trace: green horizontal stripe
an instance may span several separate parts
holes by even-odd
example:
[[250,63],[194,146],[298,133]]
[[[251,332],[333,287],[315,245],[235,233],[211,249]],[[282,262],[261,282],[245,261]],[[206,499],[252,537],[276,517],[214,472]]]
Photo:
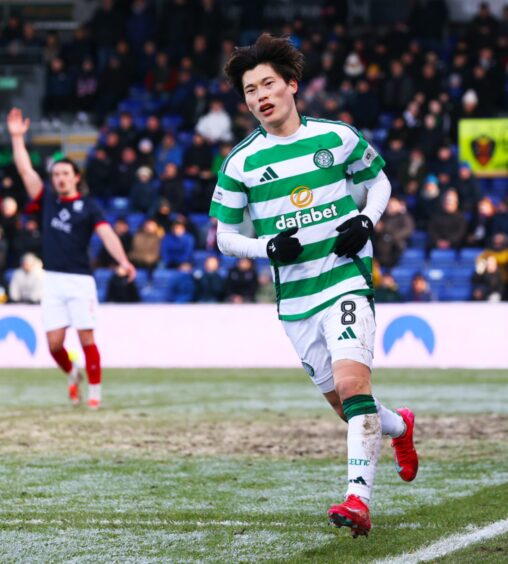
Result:
[[362,158],[363,155],[368,146],[367,140],[360,138],[357,144],[346,160],[344,165],[348,166],[353,163]]
[[369,401],[373,402],[373,398],[372,394],[359,394],[352,396],[349,398],[345,399],[343,403],[343,407],[346,408],[359,402]]
[[216,217],[219,221],[226,223],[233,224],[242,223],[244,211],[243,208],[231,208],[219,203],[215,201],[211,201],[209,216]]
[[354,417],[362,415],[371,414],[377,414],[377,409],[374,403],[374,406],[370,406],[361,408],[353,407],[349,410],[344,409],[345,416],[348,421]]
[[[282,283],[280,286],[281,300],[303,297],[319,293],[338,283],[362,274],[355,263],[351,262],[344,265],[338,266],[326,272],[310,278]],[[372,260],[369,256],[361,260],[370,271],[372,268]]]
[[385,166],[385,161],[379,154],[373,161],[369,167],[359,171],[353,174],[352,178],[354,185],[376,177],[381,169]]
[[267,149],[261,150],[245,159],[244,170],[246,172],[265,166],[314,153],[321,149],[332,149],[340,146],[344,143],[338,134],[334,132],[328,133],[319,135],[309,138],[300,140],[288,145],[276,145]]
[[302,174],[298,174],[287,178],[279,179],[257,185],[251,187],[248,193],[249,203],[259,203],[282,197],[289,196],[294,189],[300,186],[305,186],[311,189],[315,189],[341,180],[345,178],[345,166],[341,163],[326,169],[317,169]]
[[220,187],[224,189],[232,192],[236,192],[245,193],[246,189],[245,185],[241,182],[231,177],[220,171],[219,170],[218,177],[218,182],[217,182]]
[[[334,236],[334,237],[305,245],[303,247],[303,251],[295,260],[290,263],[292,265],[299,264],[313,260],[324,258],[330,255],[334,250],[338,234]],[[274,260],[273,264],[279,266],[287,266],[289,263],[280,263]]]
[[[330,221],[338,221],[344,215],[349,213],[357,208],[352,198],[348,195],[336,201],[305,209],[285,214],[281,214],[285,221],[286,227],[278,228],[277,224],[280,220],[281,216],[253,220],[253,224],[258,237],[275,234],[288,228],[286,223],[291,219],[296,219],[298,213],[300,218],[306,216],[307,218],[313,209],[315,213],[321,213],[322,217],[318,220],[310,223],[301,223],[300,227],[304,227],[310,225],[316,225]],[[329,217],[325,217],[323,212],[328,209],[332,210],[333,215]]]
[[338,295],[304,312],[297,314],[279,314],[279,319],[285,321],[296,321],[308,318],[325,309],[329,307],[345,295],[361,295],[369,297],[373,295],[373,291],[370,289],[362,289],[358,290],[352,290]]

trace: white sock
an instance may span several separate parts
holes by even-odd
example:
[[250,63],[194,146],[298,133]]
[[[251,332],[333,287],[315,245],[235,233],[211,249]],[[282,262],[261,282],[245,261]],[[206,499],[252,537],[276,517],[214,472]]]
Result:
[[406,426],[401,416],[397,413],[384,407],[375,397],[374,399],[380,419],[382,434],[384,435],[388,435],[393,438],[399,437],[405,433]]
[[75,363],[73,361],[71,370],[67,373],[68,379],[68,383],[69,385],[78,383],[79,377],[79,369]]
[[88,399],[91,400],[101,400],[101,384],[89,384],[88,389]]
[[348,433],[347,437],[348,453],[348,487],[346,496],[352,494],[360,497],[366,500],[370,499],[378,460],[381,448],[381,429],[380,418],[378,414],[371,413],[369,414],[357,415],[351,418],[348,422]]

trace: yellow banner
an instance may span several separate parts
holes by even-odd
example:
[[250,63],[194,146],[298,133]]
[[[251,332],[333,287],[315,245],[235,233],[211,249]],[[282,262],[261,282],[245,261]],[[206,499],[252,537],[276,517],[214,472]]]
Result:
[[461,161],[467,161],[477,176],[491,177],[496,176],[508,176],[508,118],[493,118],[491,119],[464,119],[459,121],[459,157]]

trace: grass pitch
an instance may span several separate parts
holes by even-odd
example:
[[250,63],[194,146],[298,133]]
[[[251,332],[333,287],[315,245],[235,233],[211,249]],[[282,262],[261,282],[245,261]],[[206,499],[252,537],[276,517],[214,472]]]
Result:
[[[420,473],[413,484],[403,483],[395,472],[389,440],[385,439],[372,503],[373,529],[368,539],[352,540],[348,531],[332,529],[326,522],[326,509],[341,498],[346,485],[345,424],[339,421],[301,370],[106,370],[104,410],[97,412],[67,407],[65,379],[55,370],[40,371],[0,370],[0,563],[39,562],[370,562],[411,552],[454,533],[462,533],[508,517],[508,374],[497,371],[378,370],[374,376],[375,393],[388,407],[411,406],[417,414],[416,438],[421,459]],[[446,556],[438,562],[508,562],[508,534]]]

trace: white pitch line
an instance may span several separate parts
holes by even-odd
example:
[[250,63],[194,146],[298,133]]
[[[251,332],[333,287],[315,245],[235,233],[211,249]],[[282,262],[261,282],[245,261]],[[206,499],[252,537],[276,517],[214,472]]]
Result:
[[451,535],[417,551],[412,553],[405,553],[398,556],[376,561],[376,564],[415,564],[422,562],[429,561],[456,551],[466,548],[471,545],[485,540],[490,539],[508,532],[508,519],[504,519],[490,524],[482,528],[478,528],[474,527],[472,531],[467,533]]

